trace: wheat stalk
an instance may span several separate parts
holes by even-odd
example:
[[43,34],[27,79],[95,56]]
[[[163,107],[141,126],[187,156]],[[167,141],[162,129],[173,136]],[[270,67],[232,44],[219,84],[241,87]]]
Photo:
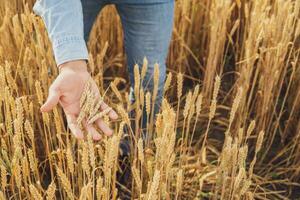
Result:
[[64,192],[66,192],[69,199],[74,200],[74,196],[72,191],[71,184],[68,179],[66,175],[64,174],[62,170],[57,167],[56,170],[59,177],[64,190],[66,191]]
[[147,199],[150,200],[154,200],[158,199],[157,192],[158,194],[158,189],[160,181],[160,171],[156,170],[154,173],[153,179],[150,187],[149,193]]
[[46,192],[46,199],[49,200],[54,200],[55,198],[56,186],[55,182],[52,182],[48,187],[47,191]]
[[29,187],[30,188],[30,192],[32,196],[32,198],[38,200],[42,200],[43,198],[41,194],[40,194],[38,190],[35,186],[31,184]]
[[67,166],[71,174],[74,174],[74,161],[72,153],[70,146],[68,146],[66,152],[66,154]]
[[1,174],[0,172],[1,176],[1,187],[4,192],[7,185],[7,171],[5,167],[6,166],[1,165],[0,168],[0,170]]

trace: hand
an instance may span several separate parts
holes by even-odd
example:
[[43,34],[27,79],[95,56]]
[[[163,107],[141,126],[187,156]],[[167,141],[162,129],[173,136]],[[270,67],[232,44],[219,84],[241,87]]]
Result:
[[[80,99],[85,87],[86,82],[91,79],[91,77],[87,70],[87,66],[85,60],[77,60],[79,61],[74,61],[63,64],[60,67],[60,73],[52,84],[49,89],[49,95],[43,106],[42,104],[41,111],[44,112],[48,112],[51,110],[59,103],[62,107],[66,115],[68,126],[73,134],[78,138],[83,139],[84,136],[82,131],[77,123],[77,118],[80,112]],[[112,135],[113,132],[108,126],[102,119],[98,119],[95,123],[103,133],[109,136]],[[100,140],[101,136],[92,124],[85,123],[85,128],[92,136],[94,140]],[[92,79],[91,85],[91,89],[96,95],[96,97],[100,97],[100,93],[96,84]],[[108,115],[113,120],[119,118],[115,111],[111,110]],[[103,102],[100,107],[100,111],[105,109],[109,106]]]

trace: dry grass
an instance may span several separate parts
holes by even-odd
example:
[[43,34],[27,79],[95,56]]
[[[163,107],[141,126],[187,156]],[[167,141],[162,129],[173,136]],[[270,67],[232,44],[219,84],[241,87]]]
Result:
[[[177,0],[176,5],[175,27],[168,62],[169,70],[161,112],[154,121],[152,101],[156,98],[155,90],[152,94],[144,92],[138,84],[134,89],[139,98],[136,104],[132,105],[128,102],[128,78],[119,76],[126,72],[120,23],[113,6],[104,9],[94,28],[89,45],[91,55],[89,70],[99,86],[104,99],[117,110],[121,117],[119,122],[109,122],[105,112],[101,113],[94,112],[98,104],[88,98],[82,101],[83,117],[88,117],[90,122],[101,117],[114,129],[114,136],[108,138],[104,136],[100,143],[94,143],[89,135],[84,141],[78,141],[72,137],[65,125],[63,113],[57,106],[52,113],[40,113],[39,108],[47,96],[48,87],[56,76],[57,72],[50,45],[42,21],[33,15],[30,8],[34,4],[32,0],[25,1],[28,7],[16,0],[12,1],[5,0],[0,2],[0,170],[0,199],[117,199],[118,193],[116,174],[118,170],[118,146],[125,126],[131,126],[131,121],[135,122],[134,130],[129,129],[133,148],[130,162],[133,174],[132,194],[135,199],[225,199],[295,199],[299,197],[300,165],[300,69],[299,61],[300,15],[300,1],[286,0],[244,0]],[[139,130],[142,108],[146,108],[149,121],[147,129],[154,137],[143,147]],[[135,66],[135,76],[137,80],[144,77],[147,66],[146,58],[141,71]],[[127,113],[134,108],[137,114],[135,119],[130,119]],[[156,75],[159,69],[156,65]]]

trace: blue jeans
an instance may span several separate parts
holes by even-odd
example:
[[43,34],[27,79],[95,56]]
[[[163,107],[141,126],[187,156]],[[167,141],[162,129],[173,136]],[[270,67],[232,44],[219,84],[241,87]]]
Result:
[[[108,4],[115,4],[117,11],[120,16],[124,33],[124,40],[125,50],[127,57],[127,64],[130,78],[131,88],[134,88],[134,65],[138,64],[141,72],[144,56],[148,61],[148,70],[142,84],[144,91],[148,91],[152,92],[153,88],[154,63],[159,63],[159,82],[158,93],[155,104],[154,114],[156,114],[159,110],[163,96],[163,88],[166,75],[166,64],[165,64],[172,32],[174,9],[174,1],[162,3],[140,4],[133,4],[119,3],[123,0],[110,0],[106,1],[96,0],[82,0],[84,27],[84,36],[87,41],[91,29],[97,16],[103,7]],[[143,119],[142,128],[146,127],[147,120],[144,113]]]

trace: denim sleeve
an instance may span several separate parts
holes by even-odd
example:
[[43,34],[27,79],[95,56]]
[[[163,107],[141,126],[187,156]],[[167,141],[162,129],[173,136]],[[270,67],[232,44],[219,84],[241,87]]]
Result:
[[79,0],[38,0],[35,4],[33,9],[36,14],[42,17],[43,20],[47,29],[48,34],[52,43],[55,58],[57,65],[59,65],[72,60],[84,59],[88,60],[88,53],[86,44],[84,39],[83,26],[83,17],[81,1]]

